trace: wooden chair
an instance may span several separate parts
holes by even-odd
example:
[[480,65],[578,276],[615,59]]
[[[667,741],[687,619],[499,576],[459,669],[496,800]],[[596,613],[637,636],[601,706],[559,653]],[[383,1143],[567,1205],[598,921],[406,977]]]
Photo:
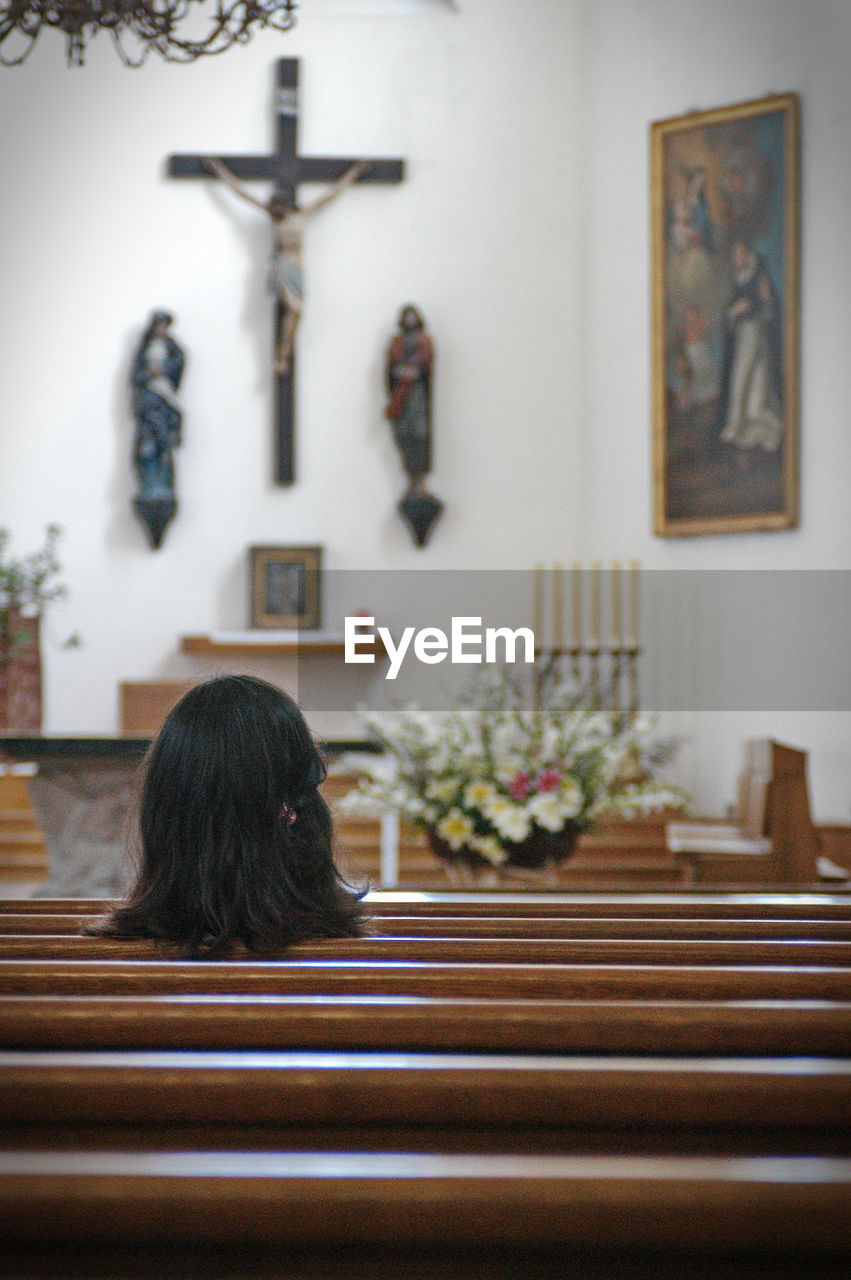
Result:
[[758,739],[746,743],[745,766],[739,778],[736,821],[731,824],[670,822],[666,830],[668,848],[688,865],[693,881],[708,882],[812,884],[822,880],[848,880],[848,872],[820,855],[819,839],[811,818],[806,771],[807,752],[770,740]]

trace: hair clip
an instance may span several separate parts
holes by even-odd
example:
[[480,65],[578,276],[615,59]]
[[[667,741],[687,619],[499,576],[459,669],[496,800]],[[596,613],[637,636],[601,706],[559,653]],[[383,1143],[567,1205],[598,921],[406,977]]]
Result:
[[292,808],[285,804],[282,808],[279,815],[280,820],[286,820],[287,826],[292,826],[297,819],[298,815],[295,809]]

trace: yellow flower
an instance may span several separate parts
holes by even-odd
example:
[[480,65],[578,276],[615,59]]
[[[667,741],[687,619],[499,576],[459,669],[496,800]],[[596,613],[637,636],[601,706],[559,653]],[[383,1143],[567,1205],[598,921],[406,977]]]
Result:
[[476,781],[467,785],[464,792],[464,804],[469,808],[475,808],[485,813],[486,808],[496,797],[498,793],[491,783],[484,781]]
[[438,836],[446,841],[453,851],[457,851],[469,842],[474,830],[473,825],[469,819],[458,809],[453,809],[441,820],[436,829]]

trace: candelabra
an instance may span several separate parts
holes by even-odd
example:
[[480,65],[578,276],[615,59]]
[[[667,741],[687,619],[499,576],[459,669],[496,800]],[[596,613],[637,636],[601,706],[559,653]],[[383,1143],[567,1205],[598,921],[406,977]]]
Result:
[[[536,565],[534,576],[533,630],[535,634],[537,685],[545,678],[569,676],[586,693],[590,703],[613,711],[627,720],[637,716],[639,705],[640,610],[638,561],[633,560],[626,571],[619,561],[613,561],[606,571],[598,560],[585,569],[575,561],[568,572],[558,563],[548,570]],[[569,607],[566,612],[562,601],[565,575],[569,575]],[[608,578],[608,608],[604,607],[605,574]],[[565,639],[565,611],[569,623],[569,637]]]

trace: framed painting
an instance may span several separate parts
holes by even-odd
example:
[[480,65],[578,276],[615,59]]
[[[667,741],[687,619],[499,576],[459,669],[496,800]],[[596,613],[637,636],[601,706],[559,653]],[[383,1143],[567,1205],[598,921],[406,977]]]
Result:
[[249,548],[250,564],[250,627],[258,629],[294,629],[317,630],[321,623],[321,548],[317,546],[258,546]]
[[785,94],[652,123],[651,132],[654,533],[664,537],[790,528],[798,523],[799,100],[796,94]]

